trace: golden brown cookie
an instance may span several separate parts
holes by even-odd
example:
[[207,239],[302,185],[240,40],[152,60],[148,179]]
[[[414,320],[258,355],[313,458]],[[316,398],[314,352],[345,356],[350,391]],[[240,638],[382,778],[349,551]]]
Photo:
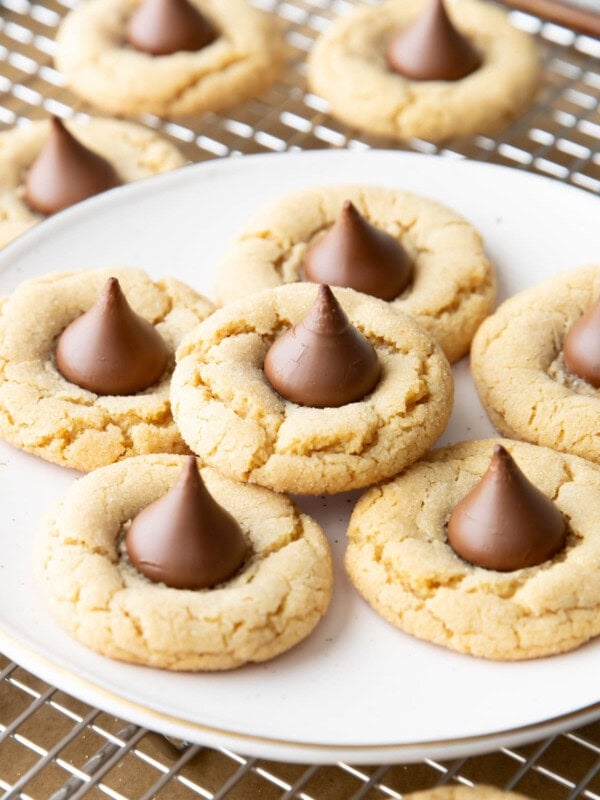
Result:
[[66,630],[85,645],[111,658],[175,670],[222,670],[275,657],[308,636],[327,609],[332,590],[332,568],[328,542],[320,527],[284,496],[227,480],[209,468],[201,471],[210,494],[236,518],[251,548],[245,563],[233,577],[213,588],[193,590],[176,589],[148,580],[132,566],[122,545],[123,533],[132,518],[167,491],[178,479],[186,458],[170,455],[156,455],[134,458],[97,470],[73,484],[44,523],[35,547],[36,569],[53,615]]
[[460,652],[497,660],[519,660],[549,655],[573,649],[600,633],[600,532],[597,523],[600,513],[600,467],[578,458],[520,442],[502,441],[528,479],[548,497],[552,499],[570,525],[566,545],[553,558],[533,567],[506,572],[484,569],[463,561],[446,542],[446,523],[456,504],[473,488],[487,468],[495,440],[466,442],[432,452],[393,481],[368,491],[358,502],[349,524],[346,567],[353,583],[370,605],[387,620],[407,633]]
[[390,302],[391,306],[409,314],[436,339],[452,363],[468,352],[471,340],[480,323],[493,308],[496,286],[494,270],[485,254],[481,237],[468,222],[444,205],[418,195],[389,188],[349,184],[306,189],[289,194],[257,213],[228,250],[219,268],[216,289],[217,301],[223,304],[260,290],[303,279],[303,262],[307,252],[335,222],[345,200],[350,200],[356,208],[372,225],[396,238],[408,254],[413,270],[413,278],[407,289]]
[[57,36],[56,65],[65,75],[72,90],[88,101],[110,113],[135,115],[146,112],[167,116],[213,111],[232,106],[246,98],[258,95],[274,81],[280,70],[284,55],[284,40],[274,15],[260,11],[245,0],[191,0],[215,24],[220,34],[215,41],[196,51],[180,51],[168,55],[154,56],[124,45],[126,24],[139,3],[135,0],[88,0],[70,12],[63,22]]
[[436,788],[410,794],[405,796],[405,800],[528,800],[522,795],[504,791],[491,786],[481,785],[476,785],[472,787],[458,786],[448,786]]
[[471,369],[480,398],[493,424],[502,434],[578,455],[596,462],[600,462],[600,391],[568,370],[565,365],[562,348],[566,334],[573,324],[600,297],[600,266],[592,266],[562,273],[505,301],[481,327],[474,340],[471,355]]
[[453,381],[450,366],[437,345],[411,318],[389,307],[387,303],[347,289],[333,290],[351,321],[373,344],[382,366],[382,376],[374,390],[363,399],[337,408],[311,408],[286,401],[270,386],[263,371],[264,356],[276,337],[304,317],[316,298],[317,285],[298,283],[252,295],[223,307],[185,338],[178,350],[171,395],[174,416],[186,442],[201,459],[235,479],[263,485],[276,490],[310,494],[331,493],[369,485],[390,476],[419,458],[443,431],[452,409]]
[[540,69],[535,45],[529,35],[514,28],[503,11],[479,0],[447,0],[448,10],[458,30],[472,41],[482,60],[481,67],[460,80],[413,80],[389,70],[385,56],[386,48],[398,31],[410,25],[426,8],[427,0],[391,0],[380,5],[361,7],[335,21],[315,44],[309,57],[308,79],[312,90],[328,100],[333,115],[362,130],[396,138],[419,137],[436,141],[456,136],[497,131],[519,115],[530,103],[539,83]]
[[[110,162],[123,184],[183,166],[186,160],[174,146],[149,129],[133,123],[109,119],[94,118],[84,121],[79,120],[67,121],[66,126],[81,143]],[[43,216],[30,208],[24,198],[24,176],[40,152],[48,136],[49,121],[43,120],[0,133],[0,248],[41,220]]]
[[[0,436],[15,446],[58,464],[86,471],[134,455],[156,452],[188,452],[172,418],[169,400],[169,391],[174,352],[184,335],[213,311],[212,303],[184,284],[172,278],[154,282],[141,269],[109,268],[69,273],[51,273],[23,283],[0,304]],[[154,324],[171,354],[167,368],[158,382],[144,391],[128,396],[102,396],[81,388],[65,379],[55,366],[56,339],[71,322],[94,304],[110,276],[118,278],[129,302],[136,312]]]

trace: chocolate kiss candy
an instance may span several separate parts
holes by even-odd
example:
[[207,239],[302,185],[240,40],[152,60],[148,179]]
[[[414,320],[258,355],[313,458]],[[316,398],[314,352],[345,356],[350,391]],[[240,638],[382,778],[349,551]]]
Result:
[[479,482],[455,507],[448,522],[448,541],[458,555],[477,566],[500,571],[511,571],[540,564],[555,555],[564,545],[567,533],[566,523],[561,513],[552,502],[526,478],[507,451],[501,445],[495,445],[488,469]]
[[46,215],[50,215],[89,197],[120,185],[121,181],[113,167],[109,162],[77,141],[68,131],[58,117],[51,117],[50,134],[43,148],[29,169],[25,181],[25,200],[33,210]]
[[180,51],[196,51],[213,42],[219,34],[211,22],[194,6],[186,0],[144,0],[127,23],[126,34],[128,43],[137,50],[158,56],[171,54]]
[[563,351],[565,363],[568,369],[589,383],[596,388],[600,388],[600,298],[589,310],[572,325],[563,343]]
[[153,581],[162,582],[171,587],[183,589],[200,589],[210,587],[225,581],[237,571],[245,559],[247,546],[240,527],[234,518],[213,499],[203,483],[194,457],[190,455],[175,485],[162,497],[148,506],[135,517],[127,532],[125,541],[130,560],[139,571]]
[[345,201],[340,216],[324,238],[308,252],[304,265],[305,276],[310,281],[346,287],[389,301],[398,296],[409,283],[412,270],[407,254],[395,238],[371,225],[357,210],[350,201]]
[[422,15],[409,27],[399,32],[389,45],[386,55],[388,66],[394,71],[413,80],[432,80],[453,81],[466,77],[480,66],[481,60],[476,50],[467,38],[457,31],[448,16],[442,0],[430,0],[430,4]]
[[56,353],[57,366],[62,375],[68,380],[99,395],[125,395],[134,394],[152,385],[160,378],[167,364],[168,352],[166,345],[152,324],[135,313],[129,305],[116,278],[110,278],[94,306],[71,323],[59,337]]
[[267,353],[264,364],[264,371],[272,386],[285,398],[301,405],[320,408],[341,406],[361,399],[373,389],[380,376],[380,365],[375,351],[369,340],[352,325],[329,287],[321,285],[315,301],[305,318],[276,340]]

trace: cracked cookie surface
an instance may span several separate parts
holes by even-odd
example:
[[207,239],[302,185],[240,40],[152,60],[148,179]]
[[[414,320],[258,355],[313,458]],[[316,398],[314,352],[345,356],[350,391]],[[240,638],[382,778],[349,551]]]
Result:
[[[434,451],[390,483],[371,489],[360,499],[350,520],[346,567],[353,584],[372,607],[388,621],[412,635],[464,653],[499,660],[516,660],[540,657],[573,649],[600,633],[600,468],[583,459],[524,443],[501,439],[468,442]],[[488,466],[494,443],[501,441],[530,481],[553,500],[570,524],[566,546],[555,557],[537,566],[508,572],[483,569],[463,561],[447,543],[445,525],[454,506],[474,487]]]
[[174,359],[171,355],[167,369],[158,382],[143,392],[128,396],[99,396],[66,380],[57,369],[54,355],[57,338],[70,323],[93,305],[109,277],[117,277],[133,310],[153,323],[172,354],[185,334],[212,312],[212,303],[181,282],[170,278],[154,282],[141,270],[126,268],[107,268],[70,273],[51,273],[23,283],[0,304],[0,436],[13,445],[60,465],[86,471],[134,455],[156,452],[188,453],[172,418],[169,400],[169,388]]
[[186,460],[173,454],[136,457],[98,470],[74,483],[44,523],[35,547],[36,570],[56,619],[80,642],[103,654],[116,659],[175,670],[220,670],[269,659],[287,650],[309,634],[327,609],[332,589],[331,557],[327,540],[317,523],[298,509],[287,497],[227,480],[211,469],[201,470],[208,490],[237,520],[252,549],[241,569],[229,580],[213,588],[198,590],[174,589],[147,579],[131,565],[121,544],[124,528],[142,509],[166,493],[177,480]]
[[451,362],[456,361],[468,351],[471,340],[480,323],[491,311],[495,300],[496,282],[494,271],[484,252],[481,236],[467,221],[445,206],[427,198],[389,188],[353,184],[312,188],[289,194],[257,213],[226,253],[219,268],[216,290],[218,303],[226,303],[262,289],[302,280],[304,259],[309,248],[323,236],[336,220],[345,200],[350,200],[364,217],[373,225],[398,239],[408,254],[414,267],[413,279],[406,290],[390,302],[391,306],[409,314],[436,339]]
[[57,33],[56,65],[65,75],[72,90],[88,101],[110,113],[117,114],[151,113],[166,116],[214,111],[234,105],[265,90],[277,78],[284,56],[284,39],[274,16],[251,6],[246,0],[191,0],[213,22],[221,33],[214,42],[196,51],[181,51],[165,56],[152,56],[129,47],[124,43],[126,22],[139,4],[136,0],[88,0],[69,13]]
[[322,37],[318,39],[310,54],[308,77],[312,90],[328,100],[333,115],[356,127],[373,133],[397,138],[418,137],[436,141],[454,136],[494,132],[508,124],[529,105],[538,86],[540,73],[537,52],[531,36],[511,26],[506,13],[478,0],[446,0],[450,15],[460,32],[470,38],[482,60],[482,65],[467,77],[454,81],[414,81],[391,71],[387,66],[385,52],[394,34],[417,18],[426,5],[427,0],[392,0],[381,5],[359,9],[335,21]]
[[[94,118],[86,121],[67,121],[67,127],[80,142],[109,161],[113,166],[122,182],[127,183],[183,166],[186,162],[176,147],[152,131],[136,124],[114,120]],[[25,174],[40,152],[48,135],[49,121],[43,120],[0,133],[0,248],[45,217],[28,207],[24,197],[24,182]]]
[[540,285],[524,291],[504,302],[490,318],[483,323],[474,340],[471,355],[471,370],[481,400],[495,428],[504,435],[532,442],[600,462],[600,391],[567,370],[562,354],[563,341],[570,327],[600,297],[600,265],[568,271],[556,276]]
[[522,795],[503,791],[491,786],[481,785],[476,785],[472,787],[458,786],[447,786],[409,794],[405,796],[405,800],[528,800]]
[[171,393],[172,411],[185,441],[200,458],[233,478],[263,485],[275,490],[310,494],[331,493],[366,486],[392,475],[420,457],[443,431],[452,409],[453,381],[450,366],[438,346],[411,318],[389,307],[387,303],[347,289],[333,289],[351,322],[373,343],[382,367],[382,377],[372,392],[360,401],[336,408],[307,408],[283,399],[270,385],[263,372],[264,356],[274,339],[305,316],[314,301],[318,288],[316,284],[298,283],[258,293],[225,306],[189,334],[178,349]]

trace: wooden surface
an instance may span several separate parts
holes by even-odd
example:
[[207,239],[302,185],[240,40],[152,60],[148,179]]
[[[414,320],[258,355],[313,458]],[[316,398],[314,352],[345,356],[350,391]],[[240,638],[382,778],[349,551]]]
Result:
[[503,3],[511,7],[519,9],[583,33],[600,38],[600,0],[596,3],[598,9],[593,10],[594,6],[590,3],[583,4],[567,2],[562,2],[558,0],[502,0]]

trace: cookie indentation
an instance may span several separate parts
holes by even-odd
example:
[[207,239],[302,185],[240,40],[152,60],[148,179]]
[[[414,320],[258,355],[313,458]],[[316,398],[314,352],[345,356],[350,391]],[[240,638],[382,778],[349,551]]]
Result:
[[493,315],[482,324],[474,339],[471,351],[471,369],[480,398],[495,428],[503,434],[600,462],[600,390],[568,369],[565,363],[563,345],[570,329],[594,304],[600,294],[600,267],[593,266],[571,270],[557,275],[540,285],[519,293],[502,304]]
[[453,382],[449,364],[435,343],[408,317],[390,308],[385,302],[347,289],[333,290],[351,323],[372,343],[381,367],[381,376],[373,391],[361,400],[333,408],[311,408],[284,400],[270,385],[262,369],[265,356],[276,336],[303,318],[314,301],[315,288],[313,284],[301,283],[263,292],[223,307],[184,340],[178,351],[171,395],[174,414],[184,438],[195,453],[230,476],[278,490],[312,494],[341,491],[367,485],[394,474],[420,456],[443,431],[452,408]]
[[[401,289],[382,264],[378,267],[374,291],[372,279],[351,287],[380,296],[382,287],[393,288],[391,306],[414,317],[440,345],[452,363],[467,353],[473,334],[495,304],[496,282],[494,269],[485,254],[481,237],[469,223],[447,207],[428,199],[410,193],[382,187],[355,185],[341,185],[313,188],[288,194],[257,213],[230,247],[219,267],[216,290],[219,303],[227,303],[261,290],[303,280],[306,260],[319,251],[334,233],[343,203],[351,203],[366,225],[393,242],[404,253],[410,269],[403,272]],[[356,256],[355,236],[349,246],[350,269],[341,270],[355,275],[363,269]],[[329,278],[320,270],[313,276],[337,285],[338,266]],[[328,260],[336,261],[337,245]],[[389,246],[384,245],[385,259],[389,258]],[[364,245],[364,234],[359,238],[361,253]],[[384,256],[380,249],[377,260]]]
[[[162,19],[144,19],[143,42],[148,50],[162,53],[158,56],[127,45],[127,26],[138,8],[137,0],[89,0],[75,8],[65,17],[57,34],[56,63],[75,93],[110,114],[136,115],[146,113],[167,117],[220,110],[257,95],[270,86],[279,74],[287,49],[276,15],[261,11],[245,0],[185,0],[185,6],[193,7],[183,14],[183,24],[167,35]],[[203,36],[189,36],[193,27],[198,34],[196,11],[210,23],[210,31],[204,27]],[[153,8],[162,7],[167,0],[145,0]],[[142,44],[136,23],[134,43]],[[188,17],[190,12],[197,23],[193,26]],[[184,0],[170,0],[177,5],[184,5]],[[202,40],[206,46],[196,47]]]
[[[438,79],[417,79],[435,74],[421,53],[406,57],[397,65],[408,71],[412,65],[413,78],[390,69],[386,56],[393,41],[417,21],[433,0],[390,0],[375,6],[358,8],[336,20],[316,42],[309,55],[308,78],[312,91],[326,99],[334,116],[361,130],[398,139],[418,137],[433,141],[442,141],[450,137],[483,133],[495,133],[520,114],[531,102],[539,84],[540,70],[535,42],[531,36],[513,27],[506,12],[478,0],[444,0],[453,23],[472,51],[467,58],[467,75],[459,77],[462,70],[452,70],[453,79],[440,79],[443,74],[450,75],[447,64],[437,73]],[[480,63],[476,69],[472,69],[477,59]]]
[[[366,492],[355,508],[349,527],[346,567],[356,588],[379,614],[403,631],[454,650],[491,659],[515,660],[539,657],[570,650],[600,633],[600,581],[582,579],[582,574],[590,575],[586,564],[595,563],[600,556],[600,538],[595,520],[600,512],[600,468],[582,459],[520,442],[489,440],[467,442],[432,452],[389,483]],[[503,444],[529,479],[554,504],[569,526],[567,544],[550,559],[531,567],[504,572],[468,564],[453,551],[446,539],[446,522],[458,502],[473,489],[488,466],[491,448],[497,443]]]
[[129,459],[95,471],[73,484],[44,523],[35,547],[36,571],[54,616],[79,641],[104,655],[120,660],[176,670],[223,670],[269,659],[292,647],[310,633],[327,609],[332,589],[332,567],[328,543],[320,527],[285,497],[261,488],[245,486],[226,479],[211,469],[202,469],[202,477],[210,494],[236,519],[250,544],[250,554],[238,572],[214,587],[195,590],[172,588],[142,576],[119,551],[121,530],[143,509],[164,495],[178,480],[186,459],[177,456],[157,455]]
[[[169,393],[174,351],[185,334],[213,311],[211,302],[175,279],[154,282],[139,269],[111,268],[73,273],[53,273],[22,283],[0,308],[0,435],[13,445],[61,465],[87,471],[129,456],[152,452],[188,452],[171,416]],[[68,380],[58,370],[55,359],[56,342],[61,333],[76,319],[93,306],[106,282],[111,276],[118,279],[134,311],[155,328],[168,352],[167,368],[152,386],[135,394],[123,395],[99,395]]]

